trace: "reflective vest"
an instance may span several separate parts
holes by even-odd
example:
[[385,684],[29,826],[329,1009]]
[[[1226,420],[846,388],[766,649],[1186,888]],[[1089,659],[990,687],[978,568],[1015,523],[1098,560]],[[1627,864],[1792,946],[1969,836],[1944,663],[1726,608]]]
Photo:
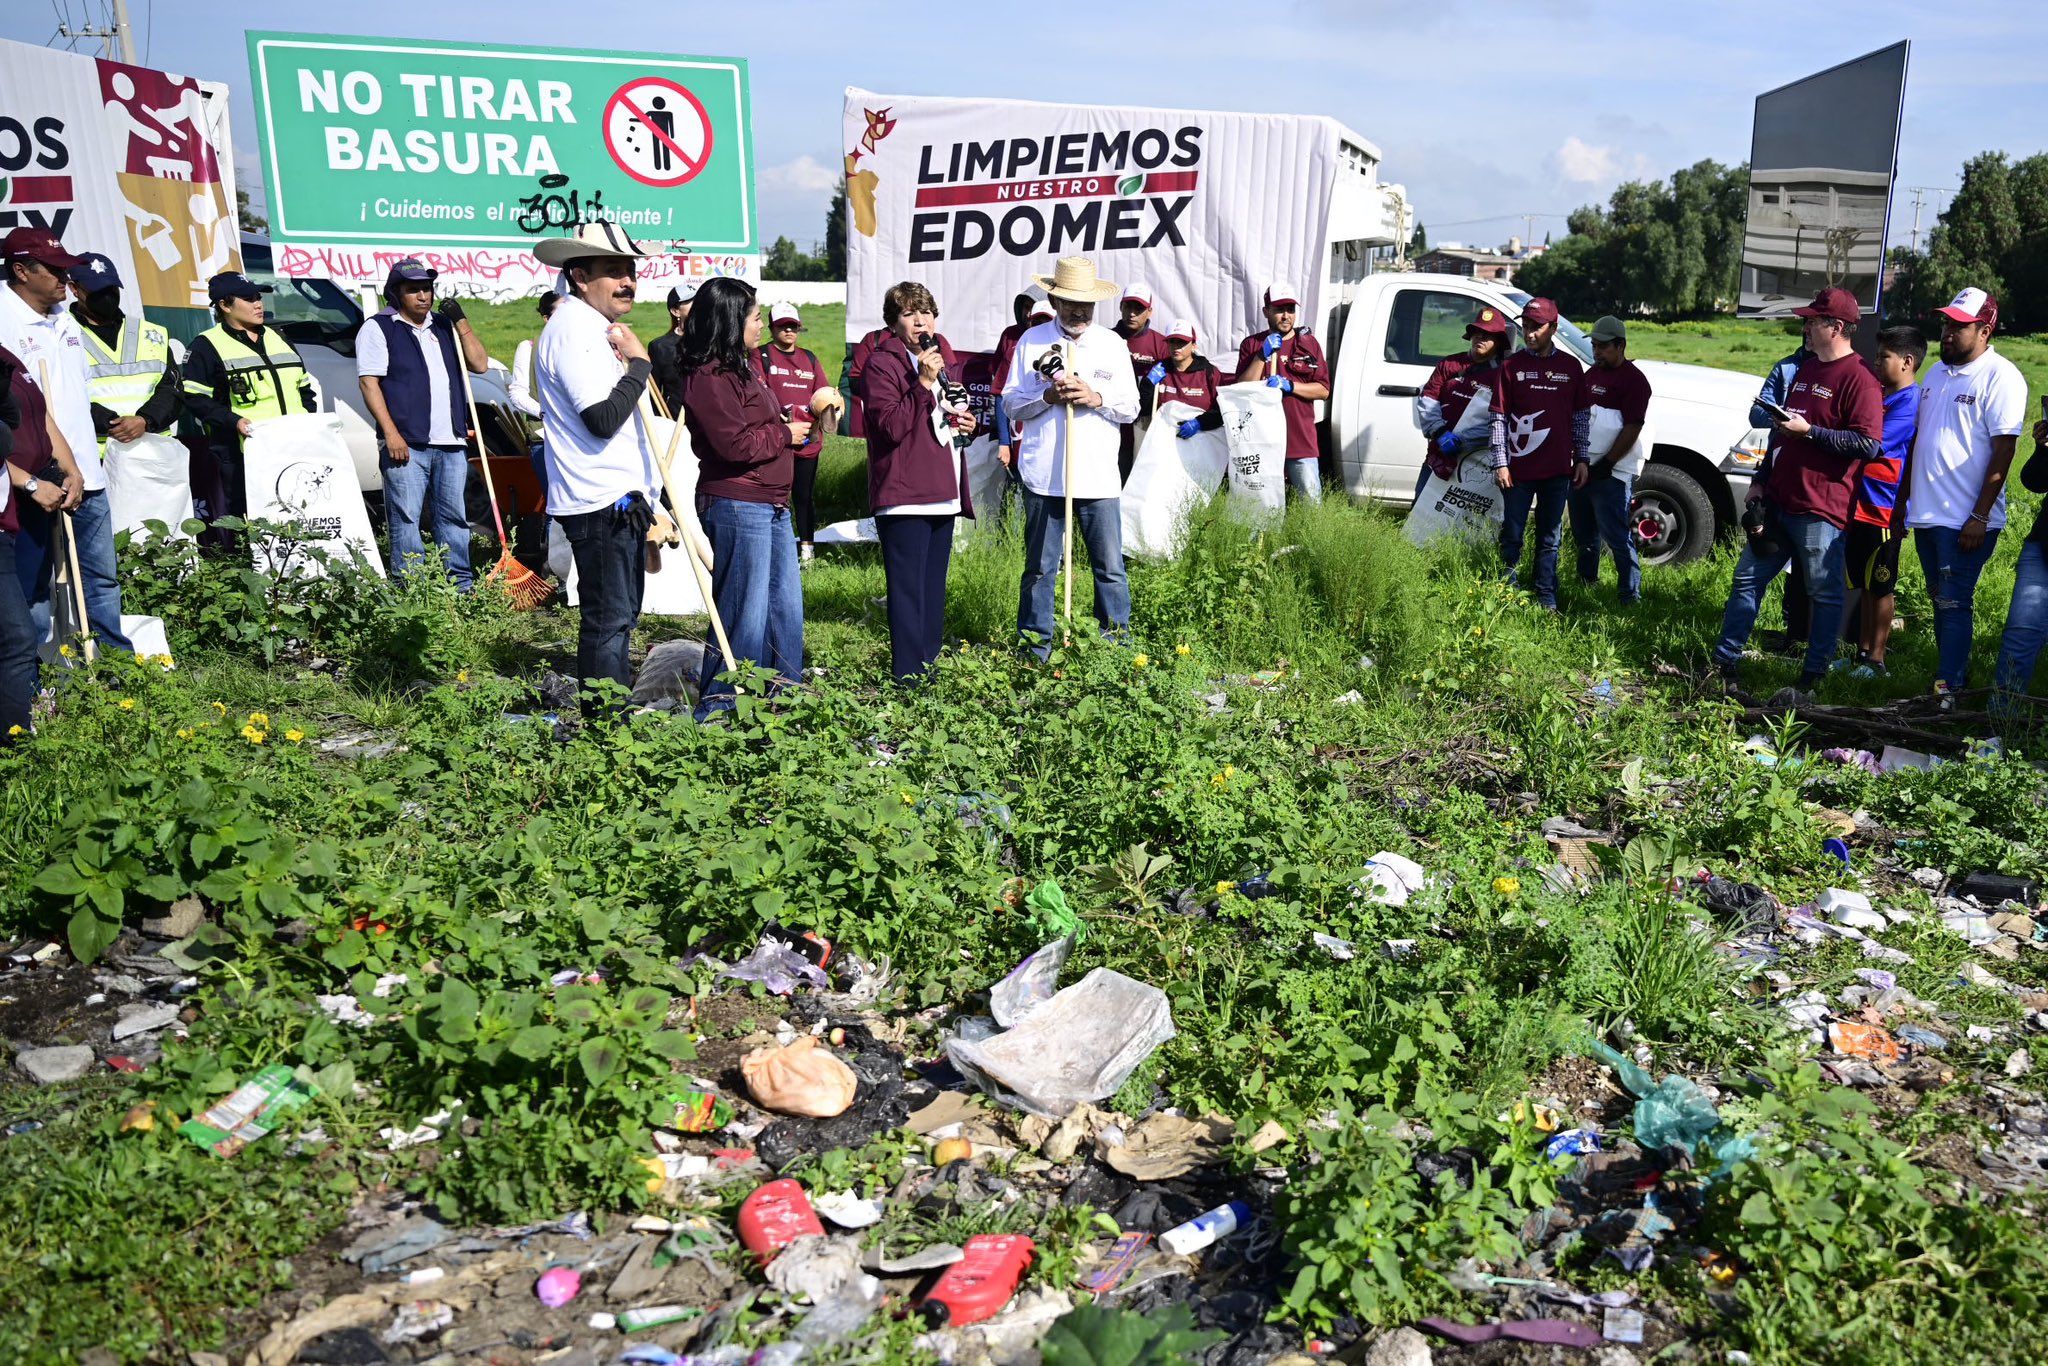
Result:
[[[274,328],[265,328],[259,336],[268,351],[260,352],[222,324],[202,332],[199,339],[207,339],[219,357],[228,380],[225,400],[238,418],[254,421],[304,410],[304,403],[295,404],[288,395],[311,385],[311,378],[298,354]],[[186,379],[185,389],[203,395],[212,395],[211,386]]]
[[154,394],[169,362],[169,340],[164,328],[136,318],[124,317],[121,324],[118,355],[109,353],[95,332],[82,324],[79,329],[88,361],[88,390],[90,401],[122,417],[135,415]]

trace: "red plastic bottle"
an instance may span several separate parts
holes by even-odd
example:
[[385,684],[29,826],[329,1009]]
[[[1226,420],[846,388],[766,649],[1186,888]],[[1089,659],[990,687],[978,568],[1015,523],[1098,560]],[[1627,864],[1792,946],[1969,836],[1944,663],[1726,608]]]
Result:
[[743,1244],[765,1264],[783,1248],[801,1236],[824,1234],[824,1228],[814,1211],[804,1188],[794,1179],[783,1178],[764,1184],[743,1201],[737,1218]]
[[1035,1257],[1034,1242],[1024,1235],[976,1235],[965,1242],[963,1259],[947,1267],[919,1305],[934,1327],[970,1325],[991,1317],[1000,1311],[1015,1293],[1022,1276]]

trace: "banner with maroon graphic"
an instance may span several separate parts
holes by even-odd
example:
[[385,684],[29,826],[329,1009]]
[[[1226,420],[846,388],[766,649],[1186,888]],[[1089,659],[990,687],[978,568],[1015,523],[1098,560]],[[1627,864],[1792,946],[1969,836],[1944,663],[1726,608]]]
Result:
[[225,85],[0,39],[0,234],[19,226],[47,227],[73,252],[100,252],[113,260],[130,292],[131,306],[205,308],[207,278],[241,266]]
[[[883,292],[899,280],[916,280],[931,290],[940,306],[940,328],[957,349],[990,348],[1011,320],[1012,301],[1034,273],[1048,275],[1060,255],[1089,255],[1107,280],[1149,284],[1158,328],[1179,317],[1196,321],[1207,353],[1226,354],[1260,322],[1260,293],[1269,281],[1295,285],[1307,319],[1321,317],[1326,233],[1340,137],[1339,124],[1323,118],[882,95],[849,88],[843,118],[848,204],[848,340],[879,326]],[[1097,313],[1105,325],[1117,321],[1114,303]]]

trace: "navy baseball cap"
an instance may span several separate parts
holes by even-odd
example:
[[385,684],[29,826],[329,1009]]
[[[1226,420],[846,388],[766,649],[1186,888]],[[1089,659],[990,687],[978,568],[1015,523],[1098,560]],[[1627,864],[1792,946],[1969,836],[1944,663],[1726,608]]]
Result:
[[432,283],[437,279],[438,273],[416,258],[408,257],[395,262],[390,269],[387,285],[396,281],[421,282]]
[[77,264],[68,270],[70,280],[90,292],[112,287],[119,287],[123,283],[112,260],[104,254],[88,252],[81,255]]
[[258,284],[239,272],[223,272],[210,278],[208,282],[209,301],[216,303],[228,299],[259,299],[265,293],[272,292],[272,286]]

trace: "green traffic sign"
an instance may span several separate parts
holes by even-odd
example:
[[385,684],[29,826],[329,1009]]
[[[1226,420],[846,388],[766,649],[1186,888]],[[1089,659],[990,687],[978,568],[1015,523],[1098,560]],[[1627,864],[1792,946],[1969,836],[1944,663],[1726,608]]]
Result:
[[277,242],[360,246],[524,247],[590,219],[613,220],[639,240],[683,243],[692,252],[758,252],[746,64],[742,59],[498,46],[250,31],[247,41],[272,236]]

